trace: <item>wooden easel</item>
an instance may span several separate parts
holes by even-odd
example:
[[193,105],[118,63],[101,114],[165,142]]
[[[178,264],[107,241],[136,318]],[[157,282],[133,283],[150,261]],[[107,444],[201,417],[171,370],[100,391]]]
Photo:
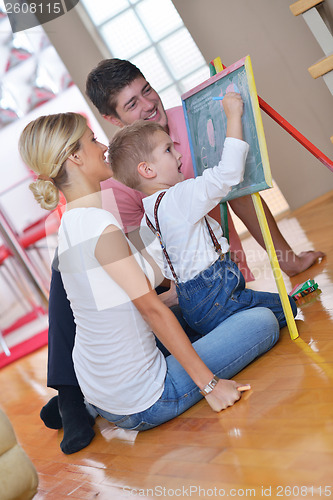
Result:
[[[283,280],[282,273],[277,257],[267,221],[259,193],[251,194],[258,220],[264,240],[266,248],[281,301],[291,339],[294,340],[299,337],[298,331],[292,311],[285,285]],[[220,58],[216,58],[211,62],[210,67],[211,76],[221,71],[225,68],[222,64]],[[227,219],[226,215],[227,211],[226,203],[221,203],[221,214],[223,214],[221,218],[223,222]],[[224,227],[225,234],[228,234],[227,228]]]

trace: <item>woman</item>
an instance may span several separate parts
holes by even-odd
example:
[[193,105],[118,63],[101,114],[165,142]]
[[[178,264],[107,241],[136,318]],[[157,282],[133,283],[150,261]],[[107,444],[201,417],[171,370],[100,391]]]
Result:
[[[59,228],[59,265],[65,288],[73,310],[77,329],[73,357],[76,374],[85,398],[101,416],[123,428],[139,430],[147,430],[169,420],[185,411],[204,396],[214,411],[220,411],[234,404],[240,397],[239,384],[231,378],[253,360],[271,348],[278,341],[279,329],[273,313],[263,307],[235,314],[192,345],[176,318],[156,294],[152,268],[127,239],[115,217],[101,208],[100,182],[110,177],[110,168],[105,159],[106,147],[97,141],[81,115],[67,113],[41,117],[27,125],[20,138],[19,148],[23,159],[38,175],[37,179],[30,187],[41,206],[47,209],[55,209],[61,189],[68,204]],[[172,355],[165,357],[156,345],[154,333]]]

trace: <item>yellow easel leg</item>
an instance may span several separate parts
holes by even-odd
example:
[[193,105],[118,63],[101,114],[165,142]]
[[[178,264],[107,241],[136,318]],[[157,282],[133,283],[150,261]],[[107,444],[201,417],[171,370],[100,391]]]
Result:
[[282,304],[283,309],[286,319],[291,339],[294,340],[299,336],[286,289],[282,276],[281,269],[276,254],[269,228],[259,193],[251,194],[258,219],[271,265],[278,291]]
[[221,61],[220,57],[218,57],[213,60],[213,62],[214,66],[217,73],[223,71],[223,65]]

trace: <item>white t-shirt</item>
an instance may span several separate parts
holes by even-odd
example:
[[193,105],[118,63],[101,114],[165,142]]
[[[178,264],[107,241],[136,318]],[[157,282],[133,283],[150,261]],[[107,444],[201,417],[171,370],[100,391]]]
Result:
[[[179,280],[183,282],[190,280],[217,260],[217,255],[205,221],[204,216],[218,204],[222,198],[228,194],[232,187],[243,181],[245,163],[249,147],[247,143],[238,139],[227,137],[225,141],[220,163],[215,167],[206,169],[201,176],[178,183],[167,190],[159,205],[158,216],[162,239]],[[147,225],[145,216],[143,217],[140,230],[141,237],[147,249],[162,270],[164,276],[172,280],[173,276],[161,249],[159,242]],[[223,237],[221,226],[213,218],[207,216],[210,225],[224,253],[228,252],[229,246],[227,239]],[[156,200],[160,191],[143,199],[144,210],[155,229],[154,209]]]
[[[71,303],[76,325],[76,335],[73,356],[75,371],[82,391],[87,401],[109,412],[121,415],[134,413],[142,411],[154,404],[163,392],[166,369],[165,358],[156,346],[154,334],[124,291],[108,274],[98,262],[94,254],[97,242],[101,234],[107,226],[114,225],[120,228],[120,224],[116,220],[109,212],[96,208],[74,208],[63,215],[59,232],[59,266],[67,296]],[[140,266],[151,271],[150,265],[141,258],[128,240],[127,240]],[[150,274],[149,279],[154,280]]]

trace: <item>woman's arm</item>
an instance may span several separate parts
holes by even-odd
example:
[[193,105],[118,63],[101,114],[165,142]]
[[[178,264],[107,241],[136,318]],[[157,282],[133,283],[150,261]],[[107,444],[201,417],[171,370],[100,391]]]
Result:
[[170,307],[178,304],[178,299],[174,282],[169,280],[163,276],[160,268],[152,257],[147,250],[141,238],[139,228],[127,234],[128,241],[129,240],[135,248],[150,265],[152,267],[155,277],[155,281],[154,288],[161,286],[170,289],[158,295],[158,297],[166,306]]
[[[201,389],[212,380],[213,374],[197,354],[187,336],[174,315],[160,300],[137,263],[123,234],[117,227],[111,225],[106,228],[97,242],[95,253],[96,258],[113,280],[122,287],[157,336],[169,351],[173,354],[196,384]],[[240,394],[237,390],[237,382],[220,379],[213,391],[206,397],[207,401],[215,411],[219,411],[233,404],[239,399]]]
[[[149,324],[156,335],[173,356],[177,359],[198,387],[201,389],[211,381],[214,375],[197,354],[190,341],[174,315],[158,298],[153,290],[151,293],[133,300],[134,304],[140,312],[143,317]],[[239,385],[235,381],[220,379],[218,383],[210,394],[206,395],[206,400],[213,410],[218,412],[234,404],[240,398],[240,394],[237,389]]]

